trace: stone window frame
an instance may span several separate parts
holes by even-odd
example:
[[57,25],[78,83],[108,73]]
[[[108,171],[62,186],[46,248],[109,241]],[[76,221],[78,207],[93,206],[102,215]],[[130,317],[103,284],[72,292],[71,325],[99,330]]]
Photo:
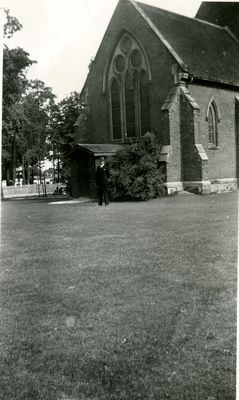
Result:
[[[141,117],[140,94],[140,80],[143,73],[145,72],[148,76],[149,86],[151,83],[151,73],[148,60],[145,52],[141,44],[130,32],[124,32],[118,41],[113,53],[108,70],[108,91],[110,124],[111,140],[115,142],[131,140],[134,140],[141,136]],[[125,94],[125,81],[128,74],[132,74],[134,82],[134,101],[135,123],[135,136],[127,137]],[[120,103],[121,135],[120,139],[115,139],[113,135],[112,99],[111,92],[112,82],[116,79],[119,85],[120,91]],[[137,55],[137,51],[141,58],[141,62],[137,66],[132,65],[132,58],[133,54]],[[122,66],[123,62],[120,60],[120,56],[124,57],[125,63],[125,67],[122,67],[122,71],[117,70],[117,60],[118,62],[118,66]],[[105,80],[103,84],[103,89],[105,89]],[[126,42],[126,48],[123,46]]]
[[[208,142],[209,140],[208,149],[211,150],[218,150],[220,149],[219,144],[219,135],[218,122],[219,124],[221,119],[220,117],[220,113],[218,107],[214,98],[211,98],[207,108],[206,119],[208,123]],[[211,142],[210,138],[211,132],[213,136],[213,140]],[[210,113],[212,113],[212,117],[213,119],[214,120],[210,121]],[[212,123],[212,127],[210,126],[210,122]]]

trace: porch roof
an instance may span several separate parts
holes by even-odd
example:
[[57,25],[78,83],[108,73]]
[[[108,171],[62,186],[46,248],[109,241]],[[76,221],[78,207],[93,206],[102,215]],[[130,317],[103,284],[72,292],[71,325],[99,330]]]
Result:
[[109,156],[113,155],[118,151],[123,149],[125,147],[121,144],[107,144],[109,143],[101,144],[85,144],[79,143],[75,145],[73,149],[69,151],[67,155],[69,156],[77,151],[82,151],[90,154],[95,157],[105,156]]

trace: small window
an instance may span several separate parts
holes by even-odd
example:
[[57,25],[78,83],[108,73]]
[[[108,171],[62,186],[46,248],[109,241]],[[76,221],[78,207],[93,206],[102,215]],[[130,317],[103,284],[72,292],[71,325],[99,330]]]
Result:
[[214,100],[212,100],[209,105],[207,113],[208,129],[209,146],[212,147],[218,147],[218,125],[219,119],[217,107]]

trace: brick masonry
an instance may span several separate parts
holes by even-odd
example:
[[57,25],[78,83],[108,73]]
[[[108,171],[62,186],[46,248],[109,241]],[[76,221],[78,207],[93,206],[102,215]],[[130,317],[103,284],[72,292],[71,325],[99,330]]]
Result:
[[[237,180],[239,168],[238,143],[236,139],[239,134],[239,101],[235,101],[239,94],[239,90],[229,87],[207,83],[188,82],[183,90],[177,92],[172,102],[172,107],[162,109],[170,92],[175,86],[175,60],[146,22],[130,2],[122,0],[118,4],[104,37],[90,71],[84,87],[88,94],[88,112],[87,123],[88,135],[84,131],[84,136],[89,143],[107,143],[111,142],[109,96],[107,82],[107,73],[114,50],[124,32],[131,34],[138,42],[145,53],[151,70],[150,101],[151,107],[150,112],[152,132],[156,134],[159,142],[164,145],[171,145],[172,152],[167,167],[167,182],[176,188],[183,188],[186,181],[189,186],[194,182],[201,192],[210,192],[210,185],[220,179],[224,179],[221,183],[231,179]],[[76,195],[80,193],[94,192],[94,188],[84,182],[86,173],[93,177],[94,166],[84,159],[80,161],[75,159],[72,168],[72,184],[76,188],[72,190]],[[220,114],[220,121],[218,125],[218,149],[210,149],[208,135],[208,122],[206,118],[208,106],[212,99],[214,99]],[[202,158],[195,144],[202,145],[206,156]],[[178,77],[181,71],[178,65],[176,69]],[[205,191],[201,188],[205,186]]]
[[[196,100],[200,107],[199,120],[200,118],[200,130],[198,134],[197,142],[202,144],[208,156],[208,176],[210,180],[213,180],[221,178],[238,178],[237,172],[236,170],[238,154],[238,147],[236,139],[238,132],[238,122],[236,123],[236,116],[238,112],[236,109],[236,96],[238,96],[239,90],[234,90],[230,89],[210,87],[205,85],[190,85],[189,89],[192,95]],[[212,97],[214,98],[220,114],[220,121],[218,124],[218,149],[210,149],[208,139],[208,123],[206,120],[207,108]]]
[[135,36],[146,54],[151,68],[152,80],[150,89],[151,95],[151,123],[152,131],[156,132],[161,140],[163,140],[163,133],[161,128],[163,116],[160,111],[166,97],[169,89],[173,84],[173,76],[171,72],[172,64],[175,62],[171,55],[166,49],[139,14],[136,13],[134,7],[129,2],[120,2],[114,15],[109,25],[107,32],[99,49],[85,84],[85,86],[89,92],[88,101],[90,113],[90,126],[89,143],[101,143],[110,141],[110,129],[109,112],[108,89],[107,84],[105,94],[103,91],[104,78],[107,72],[115,46],[116,46],[122,34],[126,31]]

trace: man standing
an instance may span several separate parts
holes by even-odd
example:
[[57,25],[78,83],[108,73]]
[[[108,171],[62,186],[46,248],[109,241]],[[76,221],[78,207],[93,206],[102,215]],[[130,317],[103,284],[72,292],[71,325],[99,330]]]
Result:
[[103,203],[103,199],[104,199],[105,205],[109,205],[108,185],[109,171],[105,163],[104,157],[100,157],[100,164],[97,168],[96,173],[96,181],[98,188],[98,197],[99,195],[98,203],[101,207]]

